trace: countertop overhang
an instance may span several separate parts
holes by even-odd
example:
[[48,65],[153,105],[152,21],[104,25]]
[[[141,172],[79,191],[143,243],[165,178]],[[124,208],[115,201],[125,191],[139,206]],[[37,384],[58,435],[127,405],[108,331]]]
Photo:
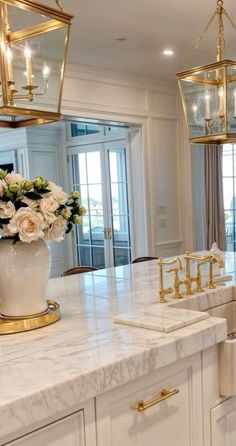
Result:
[[[210,317],[204,320],[168,333],[114,324],[113,316],[140,309],[144,305],[156,305],[158,285],[156,261],[148,262],[103,270],[85,274],[51,279],[48,288],[48,298],[57,301],[61,306],[62,319],[53,325],[30,332],[0,337],[0,378],[1,386],[0,409],[0,439],[47,419],[71,408],[71,412],[82,402],[114,388],[214,345],[226,339],[226,320]],[[228,285],[177,301],[169,300],[165,305],[196,310],[202,310],[234,299],[234,282]],[[224,273],[231,273],[235,268],[235,259],[232,253]]]

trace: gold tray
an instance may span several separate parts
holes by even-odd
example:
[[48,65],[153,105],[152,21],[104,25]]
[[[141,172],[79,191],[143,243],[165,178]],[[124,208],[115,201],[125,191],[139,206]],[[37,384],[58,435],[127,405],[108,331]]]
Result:
[[54,323],[59,320],[61,316],[60,313],[60,307],[58,303],[48,300],[48,306],[47,310],[41,313],[35,315],[22,317],[12,317],[12,318],[0,315],[0,335],[10,334],[22,332],[37,329]]

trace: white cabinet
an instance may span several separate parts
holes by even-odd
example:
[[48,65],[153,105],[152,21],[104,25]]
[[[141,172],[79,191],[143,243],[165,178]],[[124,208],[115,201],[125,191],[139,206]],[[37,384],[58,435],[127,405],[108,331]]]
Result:
[[61,415],[60,419],[56,419],[56,415],[46,420],[42,425],[42,422],[36,422],[32,425],[15,432],[15,436],[0,438],[0,445],[15,446],[96,446],[96,428],[94,399],[90,399],[77,408],[76,412],[72,413],[65,413]]
[[84,415],[83,409],[82,410],[70,416],[64,418],[32,433],[22,437],[19,439],[7,444],[10,446],[85,446]]
[[236,397],[233,397],[227,400],[226,400],[211,410],[211,446],[235,446],[236,442]]
[[[202,425],[201,375],[201,368],[200,355],[194,356],[141,378],[119,388],[97,397],[97,422],[98,446],[158,446],[202,446],[203,442]],[[179,392],[168,398],[139,413],[135,407],[138,400],[149,401],[160,394],[163,389],[173,390],[178,388]]]

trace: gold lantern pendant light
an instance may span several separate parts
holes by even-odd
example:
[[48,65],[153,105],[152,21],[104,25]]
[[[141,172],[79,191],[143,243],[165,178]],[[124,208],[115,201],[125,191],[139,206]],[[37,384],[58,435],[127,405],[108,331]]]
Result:
[[0,126],[15,128],[31,125],[35,125],[60,120],[61,116],[60,112],[62,92],[70,26],[73,16],[65,12],[60,0],[55,0],[55,8],[30,0],[0,0]]
[[176,73],[180,89],[189,135],[189,140],[191,143],[214,144],[219,144],[236,142],[236,62],[225,58],[225,45],[223,16],[225,16],[236,31],[236,26],[226,11],[223,6],[223,0],[218,0],[216,10],[188,56],[185,65],[190,61],[193,53],[198,47],[206,32],[215,18],[217,18],[218,28],[216,50],[216,62]]

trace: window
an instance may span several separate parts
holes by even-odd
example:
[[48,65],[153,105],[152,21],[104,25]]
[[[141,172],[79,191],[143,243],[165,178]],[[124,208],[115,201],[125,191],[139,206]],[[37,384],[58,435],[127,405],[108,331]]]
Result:
[[226,144],[223,148],[223,178],[224,198],[225,224],[226,228],[227,248],[228,251],[236,251],[236,144]]

